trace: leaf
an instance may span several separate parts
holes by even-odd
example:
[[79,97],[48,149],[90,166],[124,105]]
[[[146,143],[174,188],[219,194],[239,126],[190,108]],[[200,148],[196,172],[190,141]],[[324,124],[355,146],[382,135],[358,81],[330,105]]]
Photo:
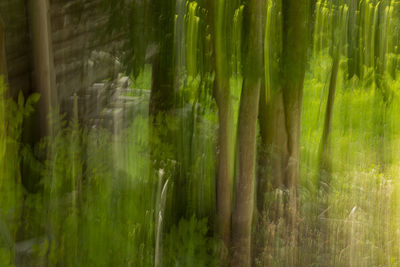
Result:
[[28,98],[27,103],[29,103],[33,105],[37,104],[37,102],[38,102],[40,98],[40,94],[38,93],[35,93],[31,94]]
[[22,110],[24,106],[25,100],[24,101],[24,96],[22,91],[20,91],[18,97],[18,107]]
[[29,96],[25,105],[25,109],[24,114],[25,116],[29,116],[34,110],[34,107],[38,102],[40,98],[40,94],[38,93],[34,93]]

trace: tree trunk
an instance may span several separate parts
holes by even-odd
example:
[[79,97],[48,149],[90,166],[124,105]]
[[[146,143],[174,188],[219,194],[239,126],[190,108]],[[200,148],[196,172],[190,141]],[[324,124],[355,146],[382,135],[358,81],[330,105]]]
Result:
[[358,57],[359,51],[358,52],[359,47],[359,25],[357,10],[358,10],[359,0],[351,0],[349,4],[349,11],[350,13],[348,27],[348,42],[349,44],[347,48],[348,58],[348,79],[351,79],[354,75],[358,76],[360,75],[359,66],[359,60],[358,62],[359,56]]
[[[49,0],[37,0],[35,1],[29,1],[29,15],[31,28],[32,48],[33,76],[33,90],[40,94],[40,99],[38,105],[38,109],[35,120],[34,136],[33,141],[38,142],[42,138],[48,136],[53,138],[53,133],[49,118],[50,112],[55,108],[57,97],[55,82],[54,63],[52,47],[51,28],[49,5]],[[45,224],[46,234],[50,245],[54,240],[53,236],[56,234],[51,224],[51,220]],[[46,252],[46,265],[48,265],[51,244],[49,247]],[[22,225],[24,223],[25,218],[22,218]],[[30,176],[26,178],[32,179]]]
[[335,97],[336,87],[340,61],[340,43],[334,56],[333,61],[331,75],[330,80],[328,97],[325,115],[325,118],[323,132],[321,140],[320,149],[320,179],[319,188],[324,187],[327,191],[330,183],[331,165],[329,151],[329,138],[332,121],[333,110]]
[[[150,161],[150,180],[152,185],[163,184],[158,182],[160,171],[165,173],[162,177],[168,177],[172,179],[171,183],[176,185],[170,190],[172,197],[166,206],[167,210],[163,219],[163,225],[167,228],[174,223],[172,220],[181,214],[182,207],[184,202],[178,200],[183,195],[173,191],[182,187],[176,184],[180,181],[175,169],[175,166],[171,163],[176,161],[176,145],[174,142],[174,134],[171,128],[171,121],[175,104],[175,81],[176,77],[174,55],[174,33],[175,1],[171,0],[167,0],[160,2],[156,1],[152,1],[150,7],[150,13],[156,33],[154,34],[155,44],[158,50],[153,56],[152,61],[152,78],[149,108],[149,127],[150,135],[149,139]],[[153,195],[152,200],[156,203],[157,196]],[[159,188],[152,193],[162,190]]]
[[256,152],[257,120],[260,90],[263,74],[263,44],[265,0],[251,0],[248,7],[250,16],[248,26],[248,44],[246,48],[247,54],[245,66],[244,79],[239,112],[238,133],[239,172],[235,196],[235,206],[232,221],[232,248],[233,252],[231,265],[243,267],[251,265],[251,238],[252,222],[254,206],[254,193]]
[[287,145],[289,154],[287,161],[287,171],[285,176],[284,185],[290,188],[297,185],[299,174],[299,151],[300,131],[301,109],[306,60],[307,48],[308,26],[308,1],[287,0],[283,2],[283,31],[282,84],[286,123],[286,131],[288,135],[288,140]]
[[229,82],[220,81],[217,86],[218,112],[219,119],[218,140],[218,159],[217,194],[217,231],[219,236],[223,241],[227,249],[229,249],[231,232],[232,194],[233,186],[234,162],[234,154],[235,146],[233,114],[233,110],[229,90]]
[[158,54],[154,56],[152,67],[152,81],[150,97],[149,115],[151,116],[152,120],[155,120],[160,113],[170,114],[174,106],[174,71],[173,58],[168,55],[164,54],[161,51],[166,50],[165,46],[171,47],[169,44],[161,44],[162,48]]
[[156,28],[155,38],[158,49],[157,53],[154,56],[152,64],[152,80],[149,113],[155,120],[159,113],[170,113],[174,106],[175,90],[175,74],[174,50],[175,6],[175,1],[169,0],[165,0],[159,3],[154,2],[151,10]]
[[282,200],[280,192],[284,178],[286,166],[286,159],[288,154],[287,147],[287,136],[285,126],[285,121],[283,99],[281,89],[271,93],[270,101],[266,103],[265,89],[262,88],[260,94],[259,121],[261,142],[259,146],[258,157],[257,190],[257,209],[258,213],[257,222],[257,232],[255,242],[256,245],[255,256],[262,265],[269,266],[274,265],[275,250],[276,244],[275,240],[282,237],[276,235],[279,231],[278,227],[280,219],[283,217]]
[[[285,169],[285,160],[288,156],[287,145],[287,135],[285,125],[285,120],[282,90],[272,93],[270,102],[266,103],[265,89],[262,89],[260,93],[260,99],[259,116],[261,143],[259,154],[259,166],[257,190],[258,211],[261,213],[268,210],[269,215],[279,210],[274,211],[270,210],[271,206],[265,204],[265,194],[281,187],[284,179]],[[275,214],[270,219],[279,218],[279,214]]]
[[151,2],[150,10],[152,17],[153,23],[156,27],[154,37],[158,50],[154,56],[152,62],[152,78],[149,113],[154,119],[161,113],[170,113],[174,107],[175,89],[175,77],[174,46],[175,36],[174,32],[175,28],[175,13],[176,3],[172,0],[165,0],[160,2],[156,1]]
[[[261,92],[260,107],[260,133],[262,142],[260,153],[263,157],[259,173],[257,198],[259,211],[262,215],[259,222],[261,226],[265,219],[274,224],[275,234],[284,235],[277,238],[285,239],[285,254],[290,256],[284,260],[288,266],[296,266],[297,256],[296,250],[298,233],[297,189],[299,180],[300,136],[302,99],[309,31],[308,23],[310,10],[309,1],[283,0],[281,5],[271,6],[277,10],[271,13],[277,17],[272,19],[267,32],[275,30],[266,41],[266,54],[265,60],[266,72],[266,89]],[[266,203],[265,194],[278,188],[282,191],[276,191],[274,203]],[[277,222],[282,220],[286,222],[280,225],[285,229],[280,229]],[[272,250],[275,244],[268,244]],[[267,171],[261,171],[264,167]]]
[[2,22],[0,20],[0,76],[1,74],[4,78],[4,82],[7,83],[8,74],[7,69],[6,51],[5,42],[5,33]]
[[265,84],[260,93],[260,110],[259,114],[260,132],[261,139],[259,155],[259,163],[257,191],[258,211],[263,217],[267,211],[269,219],[278,218],[279,214],[271,215],[280,209],[273,210],[274,203],[266,203],[265,194],[270,193],[281,186],[284,180],[285,160],[288,154],[287,147],[287,135],[285,125],[285,121],[282,89],[280,76],[281,70],[279,63],[281,59],[282,50],[282,20],[281,13],[282,7],[280,1],[275,2],[277,3],[270,2],[267,11],[267,15],[264,50]]
[[309,34],[308,29],[309,10],[308,1],[287,0],[282,3],[283,27],[282,60],[281,71],[282,87],[285,116],[285,125],[287,136],[287,149],[288,153],[285,162],[284,178],[283,185],[287,190],[288,196],[284,203],[284,214],[286,223],[286,240],[288,247],[292,250],[288,259],[288,265],[296,265],[297,261],[298,217],[298,190],[299,172],[300,152],[301,120],[303,85],[305,73],[308,38]]
[[[329,88],[327,103],[325,114],[324,126],[319,151],[319,173],[318,190],[317,194],[320,206],[318,212],[320,214],[324,214],[324,218],[328,218],[329,211],[328,210],[330,185],[332,172],[329,137],[330,136],[332,121],[337,79],[340,62],[340,41],[334,53]],[[319,238],[324,245],[320,253],[325,254],[329,254],[329,225],[327,220],[319,218],[318,222]]]
[[38,130],[39,137],[48,136],[52,135],[51,127],[49,126],[48,116],[51,110],[55,107],[57,96],[55,84],[54,61],[53,57],[51,31],[51,24],[50,19],[49,4],[48,0],[37,0],[35,1],[30,1],[30,14],[32,43],[33,67],[33,73],[34,89],[41,95],[38,105]]
[[[214,44],[215,62],[214,62],[216,74],[214,85],[215,96],[218,108],[219,123],[218,136],[218,162],[217,185],[217,232],[219,237],[224,243],[226,249],[228,250],[230,246],[231,224],[232,202],[233,177],[234,171],[234,158],[235,140],[233,127],[234,123],[233,119],[234,117],[231,97],[230,94],[230,82],[229,63],[227,53],[226,12],[225,0],[218,0],[210,4],[210,12],[215,12],[213,15],[214,23],[213,21]],[[222,253],[222,265],[226,264],[227,255],[226,251]]]

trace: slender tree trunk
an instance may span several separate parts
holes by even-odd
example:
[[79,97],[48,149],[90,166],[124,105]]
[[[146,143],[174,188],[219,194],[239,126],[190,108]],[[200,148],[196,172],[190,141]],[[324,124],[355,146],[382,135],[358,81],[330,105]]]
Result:
[[218,159],[217,194],[217,229],[219,236],[223,241],[228,250],[230,245],[231,225],[232,199],[234,164],[234,154],[235,144],[234,131],[233,110],[229,92],[229,86],[227,87],[222,80],[217,86],[218,112],[219,119],[218,140]]
[[279,210],[273,208],[274,203],[266,203],[265,194],[270,193],[281,186],[284,180],[285,160],[288,154],[287,147],[287,135],[285,125],[285,117],[280,75],[281,69],[278,63],[280,60],[282,52],[282,19],[281,15],[282,5],[280,1],[270,2],[267,9],[267,17],[265,31],[264,58],[265,81],[260,93],[260,110],[259,114],[260,132],[261,139],[259,155],[259,166],[257,192],[258,209],[260,214],[268,213],[268,219],[278,218],[279,214],[272,214]]
[[[150,9],[151,19],[156,31],[154,38],[158,49],[152,59],[152,78],[149,109],[149,123],[150,177],[151,185],[160,187],[153,191],[152,199],[157,206],[157,199],[161,196],[155,196],[156,192],[161,192],[165,179],[171,178],[171,184],[175,185],[168,191],[172,196],[165,205],[165,211],[162,211],[163,217],[162,219],[163,229],[168,229],[169,226],[174,223],[174,219],[182,215],[182,207],[185,202],[178,199],[182,197],[176,190],[183,187],[176,184],[180,182],[175,167],[172,163],[176,161],[177,157],[176,144],[173,137],[174,133],[171,127],[171,121],[174,115],[173,112],[175,104],[175,91],[176,79],[174,46],[175,40],[174,32],[175,24],[175,1],[171,0],[165,0],[163,1],[151,1]],[[162,243],[157,238],[162,237],[162,233],[155,230],[156,243]],[[160,177],[159,172],[166,173]],[[157,216],[156,221],[160,220]]]
[[298,236],[298,186],[299,176],[301,121],[303,86],[305,71],[307,48],[308,43],[307,39],[309,35],[308,28],[309,10],[308,1],[287,0],[282,2],[283,26],[282,61],[281,72],[283,98],[285,114],[285,125],[287,136],[287,148],[288,154],[285,160],[285,175],[283,185],[288,191],[287,199],[284,204],[284,213],[286,224],[286,242],[291,251],[287,260],[289,265],[296,266],[298,258],[297,252]]
[[233,253],[231,266],[250,266],[251,260],[251,238],[252,222],[254,206],[254,193],[255,171],[256,149],[256,138],[257,118],[259,93],[261,81],[244,81],[239,115],[238,134],[239,171],[235,199],[235,206],[232,221],[232,245]]
[[149,113],[153,120],[161,113],[170,113],[174,107],[175,91],[175,71],[174,48],[175,12],[175,1],[171,0],[165,0],[161,2],[156,1],[152,2],[150,13],[153,15],[152,19],[156,28],[155,38],[158,49],[157,53],[154,56],[152,64],[152,80]]
[[387,56],[388,40],[390,33],[388,30],[388,25],[390,19],[387,12],[390,6],[390,1],[383,1],[379,3],[378,20],[378,27],[376,28],[375,41],[375,82],[382,101],[377,113],[380,115],[377,119],[378,121],[375,128],[378,130],[379,142],[377,150],[377,163],[380,167],[380,170],[383,174],[390,159],[390,139],[385,134],[386,131],[389,124],[387,124],[386,111],[391,106],[391,95],[385,74],[387,73]]
[[359,0],[350,0],[349,7],[350,17],[349,15],[348,34],[348,42],[349,44],[347,49],[348,51],[348,77],[346,78],[351,79],[355,75],[359,76],[359,65],[358,58],[359,50],[358,52],[359,46],[359,28],[358,23],[357,13]]
[[[308,24],[310,7],[308,0],[303,1],[293,0],[282,0],[281,6],[278,4],[271,7],[276,9],[277,17],[271,20],[271,29],[267,29],[267,33],[277,28],[281,29],[274,33],[270,33],[266,54],[269,50],[270,56],[266,56],[266,80],[267,87],[260,100],[260,132],[262,141],[261,148],[267,151],[263,167],[268,169],[269,173],[259,173],[258,182],[258,207],[261,214],[259,225],[270,224],[274,230],[267,235],[275,235],[275,239],[282,238],[285,242],[284,259],[286,266],[295,266],[297,262],[298,214],[298,194],[297,190],[299,178],[300,136],[302,97],[309,32]],[[269,255],[260,255],[263,260],[268,262],[268,257],[276,255],[273,250],[276,245],[273,241],[267,241],[266,247],[268,251],[263,251]],[[282,189],[274,193],[275,199],[270,203],[265,203],[264,194],[277,188]],[[276,62],[281,62],[276,67]],[[278,27],[273,27],[274,23]]]
[[[170,114],[174,106],[174,73],[173,58],[168,55],[163,54],[160,52],[154,56],[152,67],[152,81],[150,97],[149,115],[151,116],[152,120],[156,119],[158,115],[163,114]],[[159,50],[164,50],[167,48],[163,47]],[[162,44],[162,46],[170,46],[166,44]]]
[[282,80],[283,96],[285,111],[286,125],[286,129],[288,136],[288,140],[287,144],[289,153],[287,163],[287,171],[285,176],[284,184],[289,188],[297,185],[299,174],[299,152],[300,130],[301,112],[302,104],[303,86],[305,71],[307,49],[308,25],[308,1],[287,0],[283,2],[283,40],[282,73]]
[[50,112],[56,105],[57,94],[55,84],[54,61],[53,57],[51,31],[51,27],[49,7],[49,0],[37,0],[35,1],[30,1],[30,14],[32,43],[33,67],[33,74],[34,88],[41,96],[38,105],[38,120],[37,126],[39,138],[40,137],[53,135],[49,124],[48,117]]
[[5,33],[2,22],[0,20],[0,76],[1,74],[4,78],[5,83],[7,83],[8,74],[7,69],[6,51],[5,42]]
[[[331,73],[327,103],[325,114],[324,126],[319,151],[319,173],[318,194],[320,207],[318,213],[324,214],[324,218],[327,218],[329,213],[328,210],[330,186],[332,171],[329,139],[331,130],[332,120],[336,89],[337,79],[340,62],[340,40],[333,57],[333,61]],[[319,238],[323,244],[321,253],[325,255],[329,255],[329,225],[327,220],[319,219],[318,222]]]
[[[287,135],[285,125],[285,120],[282,90],[272,93],[270,102],[266,103],[265,91],[263,88],[260,93],[259,121],[260,125],[261,147],[259,154],[260,169],[258,175],[257,193],[258,209],[260,213],[268,210],[269,215],[276,212],[268,209],[272,207],[266,206],[265,199],[265,193],[280,188],[284,180],[284,178],[286,165],[285,160],[288,156],[287,145]],[[269,219],[279,218],[279,214],[276,214]]]
[[[49,0],[37,0],[35,1],[29,1],[29,13],[31,29],[33,64],[33,89],[40,94],[40,99],[38,105],[38,109],[36,117],[36,121],[35,136],[34,140],[37,141],[46,136],[53,137],[53,133],[49,118],[50,112],[55,108],[57,97],[55,82],[54,63],[52,47],[51,28],[51,24],[49,6]],[[46,266],[49,265],[49,261],[50,249],[52,242],[55,242],[55,237],[56,233],[52,225],[51,218],[46,224],[46,232],[49,243],[49,248],[46,252]],[[23,217],[21,221],[25,221]]]
[[243,87],[242,91],[239,114],[238,134],[239,171],[235,199],[235,204],[232,222],[232,246],[233,252],[231,265],[243,267],[251,265],[251,235],[254,203],[256,148],[257,123],[260,89],[263,77],[263,44],[265,0],[251,0],[248,7],[250,16],[248,25],[248,32],[249,32],[245,67]]
[[340,62],[340,43],[334,55],[331,74],[330,80],[328,97],[325,115],[324,125],[323,132],[321,140],[320,149],[320,181],[319,188],[323,187],[326,189],[328,189],[330,182],[331,165],[329,152],[329,139],[332,121],[334,103],[336,90],[337,80]]
[[[214,44],[215,62],[214,62],[216,74],[214,85],[214,91],[218,109],[219,122],[218,137],[218,162],[217,185],[217,232],[219,237],[223,241],[227,251],[230,246],[231,224],[232,202],[233,177],[234,171],[234,160],[235,138],[233,126],[234,124],[233,118],[234,118],[232,103],[230,92],[230,82],[229,63],[227,53],[226,12],[226,5],[225,0],[218,0],[214,2],[210,2],[211,12],[216,12],[212,15],[214,20],[213,24]],[[227,255],[226,251],[222,253],[222,264],[226,265]]]
[[286,166],[286,161],[288,153],[287,148],[287,136],[285,126],[285,121],[283,99],[281,90],[273,92],[269,102],[266,102],[265,89],[262,88],[260,94],[259,121],[261,142],[259,146],[258,156],[257,191],[258,226],[255,243],[257,246],[255,251],[257,259],[264,266],[274,266],[273,260],[276,255],[275,249],[276,245],[275,238],[280,238],[278,226],[280,221],[283,216],[282,211],[282,195],[277,194],[281,189],[284,178]]

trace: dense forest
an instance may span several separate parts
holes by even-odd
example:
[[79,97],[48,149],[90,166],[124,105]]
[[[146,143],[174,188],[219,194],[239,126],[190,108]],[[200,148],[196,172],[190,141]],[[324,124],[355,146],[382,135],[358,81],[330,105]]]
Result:
[[292,266],[400,266],[400,0],[44,0],[26,1],[0,0],[0,266]]

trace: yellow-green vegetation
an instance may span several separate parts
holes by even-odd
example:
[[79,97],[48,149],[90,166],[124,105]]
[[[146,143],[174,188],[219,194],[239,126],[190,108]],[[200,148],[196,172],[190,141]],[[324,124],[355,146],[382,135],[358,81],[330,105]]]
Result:
[[128,116],[113,116],[114,124],[123,126],[114,131],[89,124],[79,116],[79,100],[75,94],[70,117],[58,113],[48,114],[53,135],[44,137],[37,143],[26,142],[27,122],[33,120],[39,94],[9,96],[4,80],[0,77],[0,266],[351,266],[400,266],[400,1],[396,0],[220,0],[154,1],[105,0],[110,32],[127,37],[119,55],[127,76],[131,77],[130,88],[126,88],[122,99],[143,105]]

